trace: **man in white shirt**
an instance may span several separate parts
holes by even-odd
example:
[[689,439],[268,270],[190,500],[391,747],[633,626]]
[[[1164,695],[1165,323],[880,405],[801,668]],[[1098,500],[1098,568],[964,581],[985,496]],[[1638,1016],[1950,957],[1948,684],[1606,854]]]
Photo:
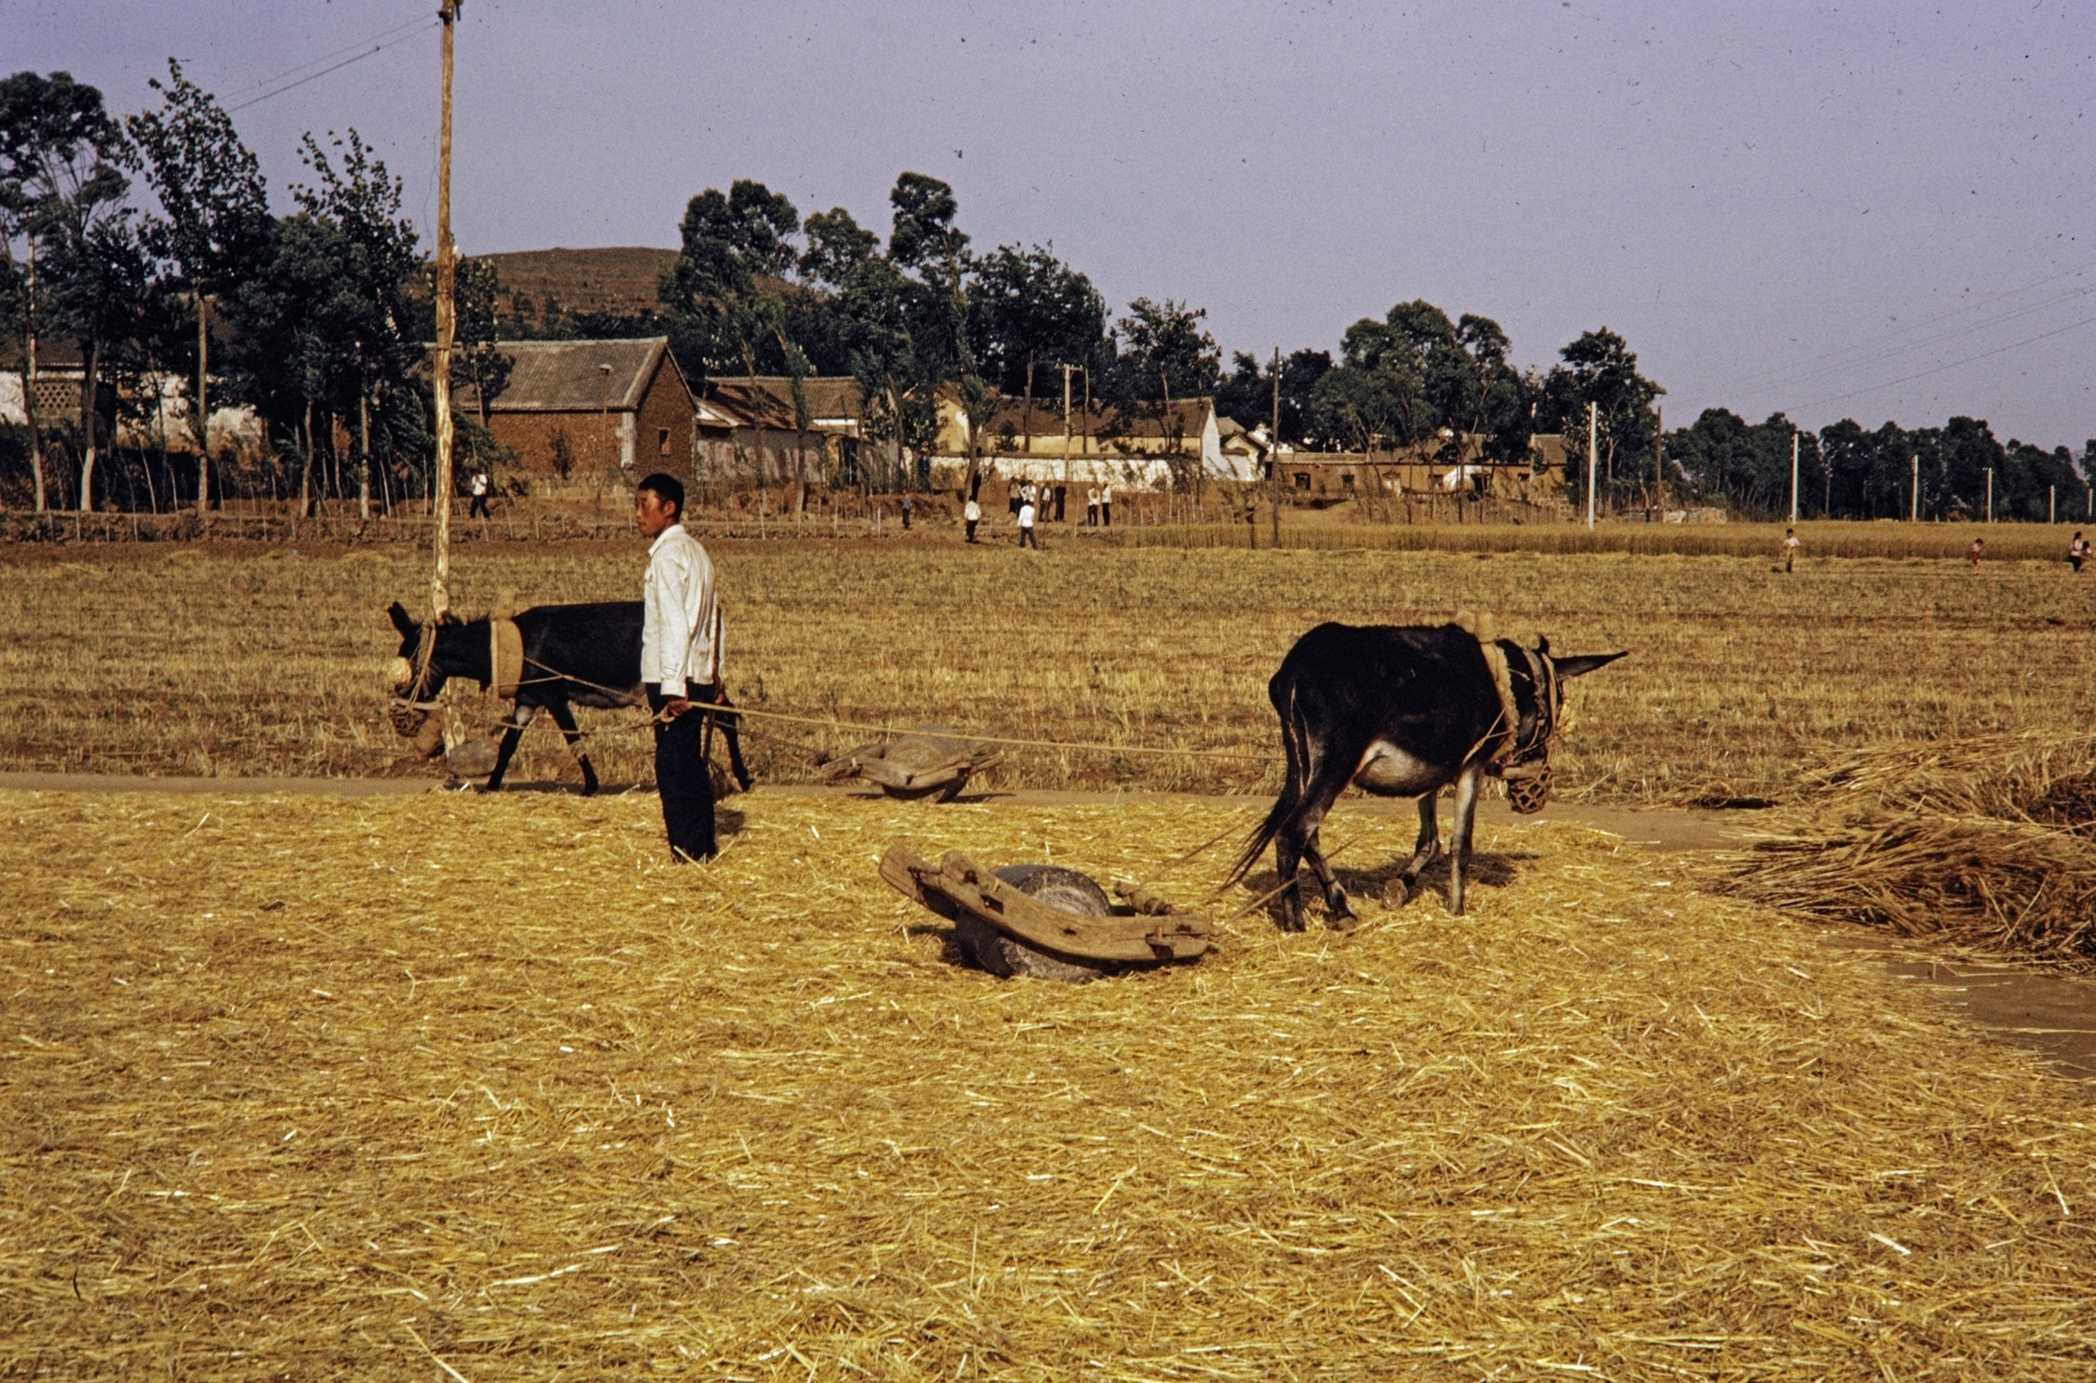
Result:
[[717,854],[712,787],[702,751],[703,706],[715,700],[720,672],[720,624],[712,566],[704,548],[681,527],[685,488],[674,477],[658,472],[641,481],[636,491],[635,523],[642,536],[653,539],[645,578],[641,679],[654,720],[656,777],[673,860],[703,862]]
[[977,499],[971,496],[965,503],[963,514],[967,543],[973,544],[977,541],[976,531],[981,518],[981,509]]
[[1104,527],[1110,529],[1112,524],[1111,509],[1113,498],[1112,488],[1110,482],[1102,485],[1100,493],[1100,510]]
[[1018,521],[1018,545],[1023,548],[1031,546],[1038,551],[1038,543],[1035,531],[1036,509],[1032,499],[1024,499],[1019,510]]
[[489,517],[488,497],[490,490],[490,481],[487,471],[483,468],[476,468],[471,477],[470,488],[471,501],[468,518],[478,517],[484,519]]

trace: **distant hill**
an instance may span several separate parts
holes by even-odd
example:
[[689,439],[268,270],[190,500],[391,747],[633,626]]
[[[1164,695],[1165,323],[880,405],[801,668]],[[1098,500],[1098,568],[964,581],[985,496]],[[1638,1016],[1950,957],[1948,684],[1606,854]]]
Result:
[[675,263],[679,251],[644,247],[607,247],[587,249],[558,248],[477,256],[496,265],[503,291],[496,310],[504,318],[542,319],[554,306],[567,313],[635,314],[658,307],[657,286],[660,274]]

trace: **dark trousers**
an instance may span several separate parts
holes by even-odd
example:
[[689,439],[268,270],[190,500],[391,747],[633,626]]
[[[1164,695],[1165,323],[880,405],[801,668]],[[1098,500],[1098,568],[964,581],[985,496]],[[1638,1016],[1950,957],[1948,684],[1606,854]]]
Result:
[[[712,785],[702,751],[703,714],[696,706],[673,720],[654,722],[655,770],[668,839],[674,859],[708,860],[717,853]],[[659,714],[666,702],[659,683],[648,683],[644,686],[650,711]],[[691,687],[692,701],[707,700],[709,688]]]
[[1111,508],[1110,503],[1103,503],[1101,506],[1101,511],[1103,526],[1107,528],[1111,528]]
[[1028,526],[1019,528],[1019,544],[1022,548],[1030,546],[1038,550],[1038,544],[1033,527]]
[[484,495],[473,495],[470,506],[468,517],[489,518],[488,496]]
[[964,520],[966,532],[966,542],[971,543],[976,542],[976,532],[979,520]]

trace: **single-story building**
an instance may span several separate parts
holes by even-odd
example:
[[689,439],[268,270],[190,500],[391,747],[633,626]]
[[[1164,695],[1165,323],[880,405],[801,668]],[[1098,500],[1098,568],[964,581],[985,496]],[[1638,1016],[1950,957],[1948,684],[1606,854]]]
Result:
[[987,416],[974,431],[957,398],[942,396],[934,459],[947,464],[965,463],[973,436],[984,469],[1006,477],[1157,488],[1194,475],[1217,480],[1256,479],[1256,461],[1242,450],[1225,451],[1220,423],[1212,398],[1200,397],[1121,408],[1072,406],[1066,433],[1060,401],[1026,403],[1021,397],[995,399]]
[[[487,403],[487,425],[498,442],[515,451],[526,474],[557,479],[599,479],[612,472],[634,479],[657,469],[688,477],[692,472],[697,405],[664,337],[625,340],[503,341],[498,351],[512,363],[506,383]],[[476,416],[481,412],[477,388],[467,383],[454,396],[460,412]]]

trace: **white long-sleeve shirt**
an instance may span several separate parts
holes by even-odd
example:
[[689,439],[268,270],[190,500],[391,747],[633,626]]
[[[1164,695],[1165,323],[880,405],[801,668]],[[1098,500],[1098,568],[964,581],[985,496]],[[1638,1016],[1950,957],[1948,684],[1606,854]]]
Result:
[[660,683],[664,697],[686,697],[689,683],[707,685],[719,679],[721,651],[721,621],[711,563],[702,545],[677,524],[662,531],[651,547],[643,594],[645,611],[640,675],[643,683]]

